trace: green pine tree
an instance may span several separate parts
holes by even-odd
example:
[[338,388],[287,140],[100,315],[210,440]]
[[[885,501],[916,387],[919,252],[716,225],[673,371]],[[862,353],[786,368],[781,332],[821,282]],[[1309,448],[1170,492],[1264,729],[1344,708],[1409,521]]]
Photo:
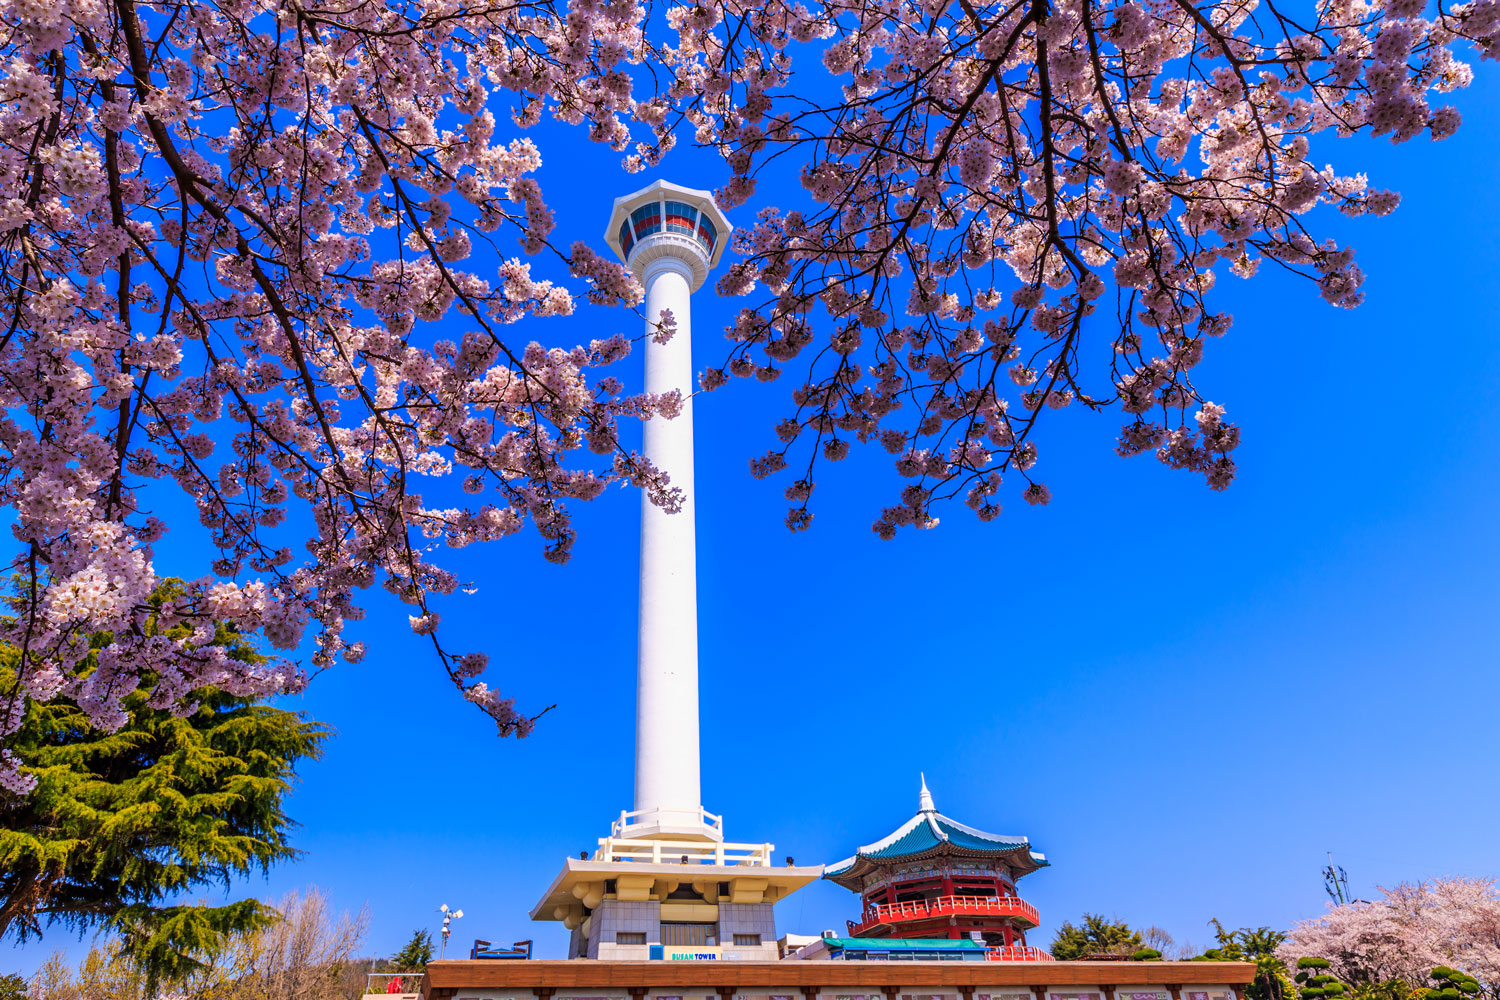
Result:
[[1123,921],[1111,921],[1102,916],[1086,913],[1080,926],[1065,921],[1058,930],[1049,949],[1054,958],[1061,961],[1075,959],[1094,954],[1117,954],[1129,956],[1142,949],[1144,944],[1141,932],[1132,929]]
[[1426,995],[1429,1000],[1470,1000],[1482,992],[1482,986],[1477,979],[1461,971],[1445,966],[1440,966],[1431,971],[1429,978],[1433,980],[1432,986],[1427,988]]
[[[232,936],[263,927],[276,918],[273,910],[254,899],[213,906],[180,902],[182,895],[215,883],[228,889],[235,879],[296,855],[286,839],[292,823],[282,806],[299,760],[318,757],[328,730],[297,713],[275,708],[207,686],[192,693],[197,708],[184,718],[148,706],[157,679],[149,674],[125,701],[128,723],[112,734],[95,729],[78,705],[64,698],[30,705],[10,744],[39,784],[27,797],[0,791],[0,936],[27,940],[53,924],[81,932],[101,927],[118,935],[122,949],[152,981],[178,978],[201,968],[205,958],[221,951]],[[231,647],[234,658],[253,661],[258,655],[242,637],[219,625],[214,643]],[[17,651],[0,646],[0,690],[15,690]],[[157,607],[179,586],[172,580],[152,596]],[[108,640],[95,636],[95,649]]]
[[421,972],[425,970],[427,963],[432,960],[434,949],[430,930],[416,930],[407,944],[390,959],[390,970],[397,972]]
[[[1215,918],[1210,921],[1215,929],[1217,945],[1192,961],[1247,961],[1256,963],[1257,970],[1255,978],[1245,989],[1246,1000],[1297,1000],[1298,991],[1289,978],[1286,963],[1277,955],[1277,950],[1287,938],[1287,933],[1266,927],[1246,928],[1229,931]],[[1304,989],[1301,996],[1309,997]]]
[[1303,957],[1298,960],[1295,980],[1302,1000],[1334,1000],[1347,996],[1348,986],[1326,970],[1330,969],[1330,963],[1325,959],[1313,957]]

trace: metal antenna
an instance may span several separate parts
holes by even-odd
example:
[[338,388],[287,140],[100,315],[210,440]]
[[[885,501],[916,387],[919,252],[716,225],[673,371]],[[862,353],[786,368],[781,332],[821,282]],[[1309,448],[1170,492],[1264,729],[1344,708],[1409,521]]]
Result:
[[1343,906],[1352,902],[1348,889],[1348,882],[1347,875],[1344,869],[1333,862],[1332,853],[1327,852],[1328,864],[1323,871],[1325,891],[1336,905]]

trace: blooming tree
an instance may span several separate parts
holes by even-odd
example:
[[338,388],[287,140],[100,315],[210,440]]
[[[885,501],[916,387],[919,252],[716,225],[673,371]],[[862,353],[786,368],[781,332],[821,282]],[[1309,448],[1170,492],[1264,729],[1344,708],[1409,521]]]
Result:
[[1451,966],[1480,980],[1484,997],[1500,997],[1500,893],[1493,878],[1439,878],[1432,881],[1402,884],[1382,891],[1381,900],[1331,907],[1322,917],[1296,924],[1279,952],[1286,961],[1305,956],[1327,959],[1332,974],[1358,988],[1400,978],[1411,988],[1425,986],[1435,967]]
[[[485,654],[445,647],[430,600],[457,585],[433,552],[537,529],[558,562],[574,541],[567,505],[628,481],[671,510],[679,497],[665,476],[619,444],[619,420],[672,418],[681,400],[630,393],[607,371],[633,344],[618,335],[565,349],[531,342],[534,321],[588,303],[638,305],[642,291],[627,271],[583,244],[557,248],[528,130],[548,114],[622,153],[631,171],[657,164],[682,134],[724,156],[723,206],[740,206],[777,169],[801,176],[802,204],[761,208],[718,288],[749,302],[732,325],[730,357],[702,374],[705,391],[738,376],[768,381],[803,359],[778,448],[752,463],[759,476],[799,462],[787,523],[806,527],[816,464],[877,441],[908,481],[874,524],[881,536],[934,523],[933,505],[960,494],[984,520],[998,515],[1002,473],[1034,504],[1051,495],[1035,473],[1042,414],[1071,405],[1124,411],[1119,453],[1147,453],[1226,486],[1240,432],[1190,379],[1206,343],[1231,326],[1207,301],[1220,269],[1247,278],[1264,260],[1308,274],[1332,304],[1356,305],[1362,278],[1348,249],[1317,238],[1303,220],[1321,202],[1353,215],[1390,212],[1398,198],[1310,161],[1315,134],[1450,135],[1459,116],[1428,101],[1471,78],[1455,47],[1491,54],[1500,26],[1498,0],[1275,3],[1250,0],[858,0],[675,2],[658,11],[617,0],[4,0],[5,62],[0,90],[1,494],[12,515],[14,596],[0,639],[22,651],[18,682],[0,707],[0,741],[17,726],[25,699],[68,693],[104,727],[121,723],[120,701],[149,670],[163,706],[210,682],[242,696],[297,688],[307,675],[285,657],[255,666],[229,661],[206,640],[220,619],[286,653],[310,640],[314,669],[363,655],[345,624],[361,617],[360,590],[379,584],[405,602],[455,684],[510,734],[532,724],[483,679]],[[150,497],[175,486],[195,507],[216,551],[161,618],[196,626],[186,639],[145,633],[155,545],[167,529]],[[86,671],[87,634],[113,633]],[[19,791],[27,780],[5,757],[0,781]],[[532,260],[556,261],[551,279],[532,276]]]
[[[618,380],[588,374],[629,351],[623,337],[566,350],[517,343],[504,328],[523,317],[568,313],[575,299],[513,257],[485,275],[464,266],[475,241],[510,226],[528,253],[544,252],[553,220],[533,177],[540,155],[528,139],[499,137],[489,98],[497,88],[533,95],[518,119],[534,122],[542,99],[619,144],[633,103],[619,61],[641,48],[641,9],[621,3],[563,16],[550,5],[186,3],[24,2],[5,8],[7,64],[0,121],[5,331],[0,350],[4,502],[12,509],[18,589],[0,638],[21,651],[20,679],[0,720],[0,736],[16,730],[25,699],[67,693],[107,728],[122,723],[121,701],[145,670],[160,674],[153,700],[167,706],[205,683],[245,696],[297,688],[305,673],[282,658],[257,667],[231,660],[209,642],[216,618],[292,651],[314,627],[314,666],[362,655],[343,627],[362,612],[354,594],[378,582],[416,608],[412,619],[466,695],[493,715],[503,732],[525,733],[530,722],[481,680],[483,653],[454,654],[440,644],[428,595],[453,590],[455,578],[427,556],[433,542],[456,546],[503,537],[531,522],[560,561],[573,540],[564,500],[594,498],[610,480],[630,479],[668,508],[678,501],[664,478],[615,443],[621,416],[673,415],[679,400],[623,394]],[[205,573],[160,611],[163,624],[196,623],[194,634],[176,641],[141,628],[156,578],[152,547],[168,527],[150,512],[147,484],[174,485],[191,499],[217,550]],[[566,259],[592,300],[636,302],[641,290],[623,269],[578,246]],[[472,505],[446,508],[424,502],[418,481],[459,474]],[[78,669],[97,631],[114,633],[92,672]],[[7,751],[0,782],[26,787]],[[606,457],[569,465],[568,455],[580,450]]]
[[[1221,272],[1249,278],[1265,261],[1307,275],[1336,307],[1357,306],[1363,277],[1350,250],[1313,234],[1303,217],[1320,203],[1354,216],[1389,214],[1399,196],[1312,162],[1311,141],[1320,133],[1444,138],[1459,125],[1454,108],[1430,106],[1428,97],[1467,85],[1473,75],[1452,48],[1463,37],[1492,54],[1500,13],[1491,0],[1431,10],[1420,0],[1323,0],[1297,5],[1255,0],[1026,0],[985,4],[923,0],[916,2],[825,3],[810,14],[774,3],[763,13],[699,7],[678,11],[682,89],[700,141],[715,143],[736,175],[721,191],[722,204],[739,204],[783,157],[799,159],[808,208],[764,211],[738,241],[743,254],[719,285],[728,294],[770,293],[742,311],[730,333],[738,348],[728,366],[707,372],[704,389],[737,375],[767,378],[798,356],[810,357],[776,448],[754,463],[758,476],[798,463],[788,525],[806,527],[816,462],[844,458],[852,441],[878,441],[910,482],[874,524],[883,538],[904,526],[930,527],[933,503],[960,495],[982,520],[998,516],[1002,473],[1019,474],[1023,500],[1045,505],[1051,492],[1035,474],[1038,424],[1046,410],[1077,406],[1124,411],[1118,454],[1153,452],[1167,466],[1199,473],[1216,490],[1232,481],[1240,432],[1191,380],[1207,344],[1230,329],[1232,317],[1211,307],[1208,296]],[[777,100],[793,75],[793,39],[827,38],[819,58],[843,86],[828,100]],[[1109,296],[1116,300],[1112,318],[1098,312]]]

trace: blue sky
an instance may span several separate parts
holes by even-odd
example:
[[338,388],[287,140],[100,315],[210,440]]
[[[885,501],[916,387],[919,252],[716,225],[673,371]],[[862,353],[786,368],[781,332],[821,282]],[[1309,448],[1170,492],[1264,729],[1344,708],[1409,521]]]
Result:
[[[1055,499],[1035,509],[1008,495],[1003,517],[985,526],[955,507],[937,529],[879,542],[868,526],[897,488],[883,451],[822,473],[813,530],[793,536],[782,526],[784,481],[751,481],[746,462],[767,447],[791,386],[738,383],[696,404],[704,801],[736,841],[771,841],[802,864],[834,862],[912,815],[921,770],[946,814],[992,832],[1028,835],[1053,865],[1020,883],[1045,920],[1032,942],[1046,945],[1059,921],[1104,912],[1206,946],[1210,921],[1279,927],[1321,913],[1324,853],[1331,850],[1361,897],[1402,879],[1500,873],[1494,764],[1500,741],[1486,715],[1497,698],[1500,345],[1498,330],[1500,79],[1482,64],[1475,85],[1456,99],[1467,120],[1455,139],[1395,146],[1365,139],[1324,143],[1321,156],[1405,195],[1391,218],[1350,220],[1323,211],[1317,221],[1358,248],[1369,298],[1354,312],[1328,308],[1310,285],[1267,268],[1251,283],[1223,276],[1216,294],[1237,324],[1210,352],[1197,381],[1245,429],[1238,483],[1221,495],[1146,458],[1119,460],[1111,451],[1119,420],[1066,412],[1043,441],[1040,471]],[[638,497],[614,491],[575,512],[581,538],[566,568],[543,563],[534,535],[452,555],[478,590],[443,607],[452,648],[487,648],[496,680],[530,710],[557,703],[528,740],[499,741],[485,718],[457,698],[396,604],[377,593],[359,633],[372,649],[364,664],[334,668],[288,703],[337,728],[324,760],[306,766],[290,805],[303,858],[237,890],[267,897],[317,884],[342,908],[370,907],[369,950],[389,954],[443,902],[464,909],[450,953],[472,941],[535,938],[540,956],[563,955],[565,931],[525,917],[567,856],[591,847],[631,800]],[[722,177],[691,149],[674,153],[660,173],[626,177],[615,154],[547,130],[540,178],[558,212],[560,241],[599,238],[612,198],[658,176],[713,187]],[[856,915],[855,896],[818,883],[778,907],[780,930],[814,934]],[[636,327],[627,313],[588,310],[518,330],[522,337],[565,344]],[[738,305],[704,289],[694,301],[696,367],[723,355],[717,332]],[[79,947],[61,932],[0,958],[0,972],[33,969],[53,947]],[[186,528],[161,561],[201,559]]]

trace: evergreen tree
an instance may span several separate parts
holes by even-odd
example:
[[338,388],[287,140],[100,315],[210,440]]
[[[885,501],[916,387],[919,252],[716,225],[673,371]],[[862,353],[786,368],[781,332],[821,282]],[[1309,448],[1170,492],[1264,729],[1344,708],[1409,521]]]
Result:
[[1081,927],[1065,921],[1055,935],[1050,951],[1056,960],[1069,960],[1096,954],[1117,954],[1129,956],[1142,949],[1144,944],[1142,935],[1122,921],[1111,921],[1099,915],[1085,913]]
[[26,979],[18,974],[0,976],[0,1000],[27,1000],[28,992],[28,984]]
[[[1277,954],[1278,949],[1287,939],[1287,933],[1267,927],[1243,928],[1233,931],[1226,930],[1217,919],[1212,919],[1218,945],[1192,960],[1197,961],[1244,961],[1256,963],[1257,971],[1255,978],[1245,989],[1246,1000],[1297,1000],[1298,992],[1288,977],[1287,965]],[[1308,995],[1304,988],[1301,995],[1306,999]]]
[[1336,1000],[1347,995],[1348,987],[1335,976],[1327,972],[1330,963],[1324,959],[1313,957],[1304,957],[1298,960],[1295,979],[1302,1000]]
[[1470,1000],[1482,993],[1482,985],[1477,979],[1461,971],[1445,966],[1440,966],[1432,970],[1429,977],[1434,983],[1426,989],[1427,1000]]
[[425,970],[426,964],[432,960],[434,950],[430,930],[416,930],[412,937],[403,948],[394,955],[390,961],[391,972],[421,972]]
[[[112,734],[95,728],[77,704],[66,698],[30,703],[11,745],[38,785],[25,797],[0,790],[0,938],[39,936],[43,926],[60,925],[81,933],[101,926],[119,936],[123,950],[151,980],[179,977],[202,967],[202,959],[223,949],[231,936],[261,928],[276,918],[273,909],[252,899],[215,906],[174,902],[183,894],[211,884],[232,885],[234,879],[295,855],[286,838],[292,824],[282,807],[298,761],[319,755],[328,730],[296,713],[258,704],[210,686],[194,691],[195,709],[183,718],[151,704],[157,678],[149,673],[125,701],[129,721]],[[218,624],[212,643],[229,647],[237,660],[258,656],[239,635]],[[0,691],[15,691],[17,651],[0,647]],[[173,580],[152,594],[157,609],[180,586]],[[178,625],[161,633],[174,639],[189,633],[188,626]],[[111,641],[103,634],[92,637],[95,650]]]

